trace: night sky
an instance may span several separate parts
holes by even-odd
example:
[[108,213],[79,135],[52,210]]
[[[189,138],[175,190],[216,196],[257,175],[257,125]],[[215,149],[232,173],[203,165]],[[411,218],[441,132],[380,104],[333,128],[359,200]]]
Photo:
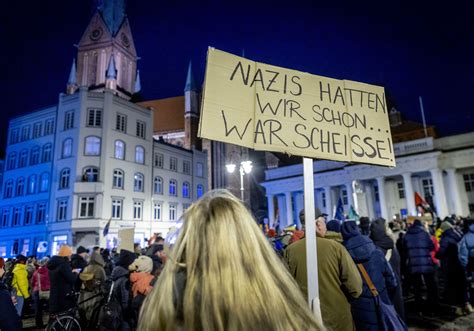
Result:
[[[474,11],[466,5],[455,4],[438,6],[433,2],[412,1],[404,4],[394,1],[360,2],[312,1],[233,1],[234,6],[220,4],[228,1],[176,1],[136,0],[127,2],[127,12],[140,60],[138,64],[141,74],[144,99],[166,98],[183,94],[188,63],[192,60],[196,81],[201,83],[203,79],[207,46],[211,46],[239,55],[245,50],[246,57],[253,60],[339,79],[347,79],[385,86],[387,92],[405,118],[421,122],[418,95],[423,97],[427,122],[436,126],[441,135],[473,131],[474,43]],[[0,57],[0,91],[2,118],[0,125],[0,148],[3,154],[6,139],[7,119],[56,103],[60,92],[64,92],[72,60],[76,53],[74,44],[78,43],[94,11],[94,1],[90,0],[5,1],[0,12],[0,35],[2,42]]]

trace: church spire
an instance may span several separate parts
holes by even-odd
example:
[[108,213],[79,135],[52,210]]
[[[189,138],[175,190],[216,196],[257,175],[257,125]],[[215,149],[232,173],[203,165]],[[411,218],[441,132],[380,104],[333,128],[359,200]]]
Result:
[[141,90],[141,86],[140,73],[138,69],[137,71],[136,78],[134,88],[134,93],[139,93]]
[[108,68],[106,72],[106,88],[115,90],[117,86],[117,72],[116,68],[113,54],[111,54],[109,63]]
[[111,34],[115,37],[121,26],[125,18],[125,5],[124,0],[102,0],[100,5],[98,7],[98,11],[99,11]]
[[67,84],[67,94],[72,94],[76,91],[77,87],[77,81],[76,66],[75,59],[73,59],[69,76]]
[[191,91],[197,91],[197,88],[195,83],[194,78],[192,71],[192,62],[190,61],[189,63],[187,76],[186,83],[184,91],[186,92]]

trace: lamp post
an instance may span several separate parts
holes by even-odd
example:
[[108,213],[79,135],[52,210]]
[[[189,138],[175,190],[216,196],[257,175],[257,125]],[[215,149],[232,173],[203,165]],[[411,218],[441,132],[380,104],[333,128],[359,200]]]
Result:
[[[250,174],[252,170],[252,161],[242,161],[240,164],[239,170],[240,174],[240,186],[241,200],[244,201],[244,188],[243,179],[245,174]],[[230,173],[234,173],[236,166],[235,164],[226,164],[226,168],[229,174]]]

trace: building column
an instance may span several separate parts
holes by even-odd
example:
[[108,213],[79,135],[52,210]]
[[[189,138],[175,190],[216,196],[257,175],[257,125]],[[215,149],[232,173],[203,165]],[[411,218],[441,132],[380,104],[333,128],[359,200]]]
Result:
[[456,215],[463,216],[467,216],[468,212],[463,210],[463,200],[461,196],[461,189],[459,185],[459,180],[456,171],[456,169],[452,168],[448,169],[447,170],[446,168],[449,185],[450,190],[449,194],[451,197],[453,202],[454,208],[454,212]]
[[431,169],[430,172],[432,177],[434,193],[436,206],[437,215],[442,219],[447,216],[448,216],[449,212],[448,213],[447,199],[443,179],[442,169]]
[[374,219],[376,215],[375,216],[374,200],[374,196],[373,191],[372,182],[366,182],[365,181],[364,186],[365,195],[367,203],[368,215],[367,215],[370,219]]
[[417,215],[416,210],[414,194],[413,186],[411,177],[411,173],[403,173],[402,175],[403,179],[405,195],[406,203],[407,201],[407,212],[409,216],[415,216]]
[[293,223],[293,218],[292,199],[292,192],[285,192],[286,204],[286,226],[287,226]]
[[273,226],[275,219],[274,199],[274,195],[270,194],[268,194],[267,196],[268,208],[267,206],[268,212],[268,224],[269,228]]
[[326,212],[328,215],[328,219],[332,219],[334,215],[333,214],[333,206],[332,191],[331,186],[325,186],[324,188],[326,203]]
[[383,177],[377,177],[376,179],[377,181],[379,197],[380,208],[381,212],[381,215],[387,222],[389,219],[387,207],[385,189],[385,178]]
[[352,185],[352,181],[350,182],[345,184],[346,192],[347,190],[348,208],[348,213],[350,209],[350,206],[354,206],[352,207],[355,208],[354,203],[353,189]]

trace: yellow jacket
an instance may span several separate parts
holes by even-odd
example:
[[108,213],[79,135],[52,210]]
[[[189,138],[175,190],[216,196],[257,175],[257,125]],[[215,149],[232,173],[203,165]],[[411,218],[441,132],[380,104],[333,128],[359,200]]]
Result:
[[21,296],[25,298],[26,299],[30,297],[29,291],[28,288],[29,287],[28,280],[28,275],[25,264],[17,263],[14,268],[13,271],[13,278],[12,285],[15,290],[16,290],[17,296]]

